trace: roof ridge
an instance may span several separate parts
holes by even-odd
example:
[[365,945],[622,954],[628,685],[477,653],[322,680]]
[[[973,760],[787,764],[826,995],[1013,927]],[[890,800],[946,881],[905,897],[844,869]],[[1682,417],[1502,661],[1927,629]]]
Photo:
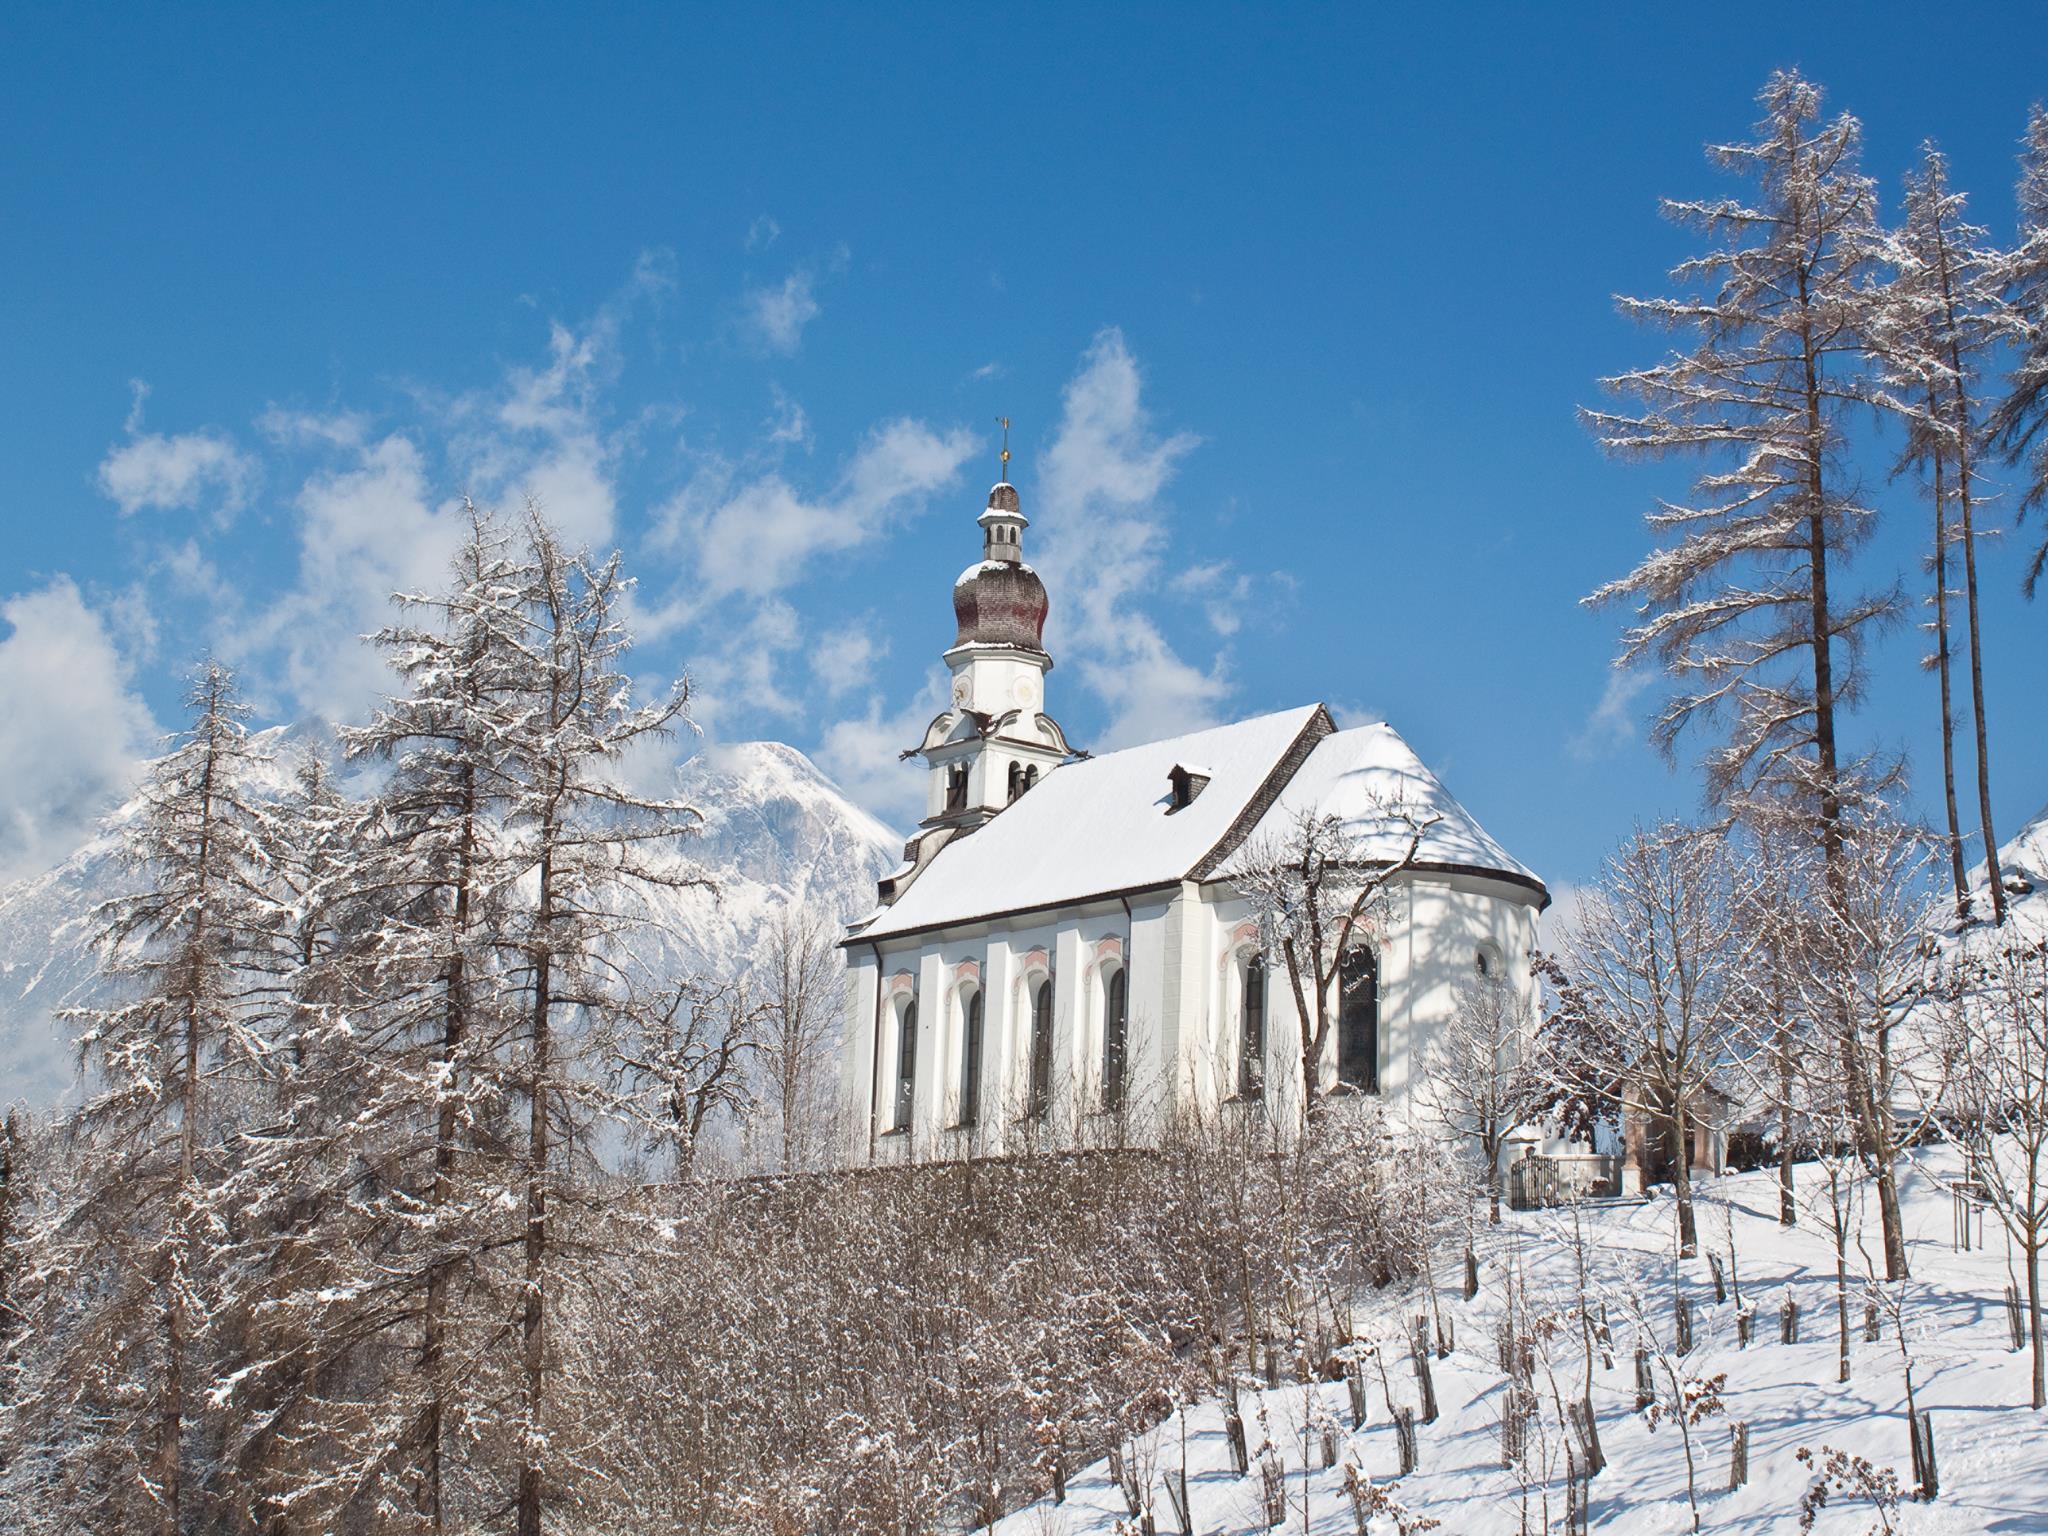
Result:
[[1208,879],[1245,839],[1302,767],[1317,745],[1337,731],[1328,707],[1319,701],[1282,757],[1268,773],[1218,841],[1184,878],[1197,881]]

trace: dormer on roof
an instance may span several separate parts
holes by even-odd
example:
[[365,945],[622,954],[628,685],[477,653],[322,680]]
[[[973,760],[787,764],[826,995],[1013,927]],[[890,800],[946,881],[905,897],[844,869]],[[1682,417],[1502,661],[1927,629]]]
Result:
[[1213,772],[1207,767],[1177,762],[1168,772],[1169,785],[1168,814],[1184,809],[1191,805],[1213,778]]

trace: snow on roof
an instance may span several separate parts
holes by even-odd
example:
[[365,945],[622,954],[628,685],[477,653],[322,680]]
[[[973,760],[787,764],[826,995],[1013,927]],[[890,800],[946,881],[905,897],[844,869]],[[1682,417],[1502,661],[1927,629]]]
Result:
[[[1168,884],[1187,878],[1226,835],[1321,708],[1309,705],[1063,765],[978,830],[948,843],[894,905],[883,910],[856,936],[863,940],[964,923],[996,915],[1069,905],[1115,893]],[[1193,803],[1170,814],[1169,769],[1190,760],[1212,765],[1211,783]]]
[[1546,905],[1549,896],[1535,873],[1509,855],[1458,802],[1391,726],[1380,723],[1334,733],[1320,742],[1246,840],[1282,840],[1294,819],[1307,807],[1341,818],[1369,858],[1393,861],[1405,852],[1410,831],[1403,809],[1419,820],[1433,815],[1438,818],[1424,834],[1417,852],[1417,862],[1505,875],[1540,892]]

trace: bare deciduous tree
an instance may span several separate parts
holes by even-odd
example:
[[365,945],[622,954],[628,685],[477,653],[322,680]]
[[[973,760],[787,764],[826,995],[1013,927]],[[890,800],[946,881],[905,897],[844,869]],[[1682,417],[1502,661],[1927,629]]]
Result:
[[1748,937],[1739,915],[1748,876],[1720,832],[1668,822],[1651,831],[1638,830],[1608,861],[1598,885],[1584,895],[1564,945],[1566,969],[1604,1022],[1604,1034],[1620,1057],[1608,1064],[1625,1088],[1629,1111],[1643,1117],[1645,1136],[1660,1119],[1669,1123],[1680,1250],[1690,1257],[1698,1248],[1689,1166],[1692,1135],[1710,1087],[1725,1068],[1740,1019]]
[[[1390,897],[1400,877],[1414,863],[1424,834],[1440,818],[1397,802],[1380,806],[1373,840],[1338,818],[1311,808],[1299,812],[1279,834],[1250,843],[1234,859],[1227,875],[1251,903],[1266,953],[1284,961],[1298,1020],[1303,1114],[1311,1123],[1319,1117],[1326,1096],[1324,1078],[1332,1066],[1338,976],[1348,954],[1385,933],[1391,911]],[[1376,853],[1373,848],[1384,841],[1390,852]]]
[[2048,1375],[2045,1371],[2041,1255],[2048,1242],[2048,944],[2015,940],[1969,946],[1956,961],[1939,1011],[1942,1111],[1933,1124],[1966,1155],[1966,1177],[2003,1226],[2020,1252],[2026,1291],[2033,1408],[2048,1406]]
[[776,1115],[780,1166],[786,1173],[815,1165],[830,1130],[830,1095],[843,986],[843,964],[837,948],[835,926],[828,914],[794,902],[777,916],[768,936],[768,954],[759,979],[765,993],[757,1061]]
[[1539,1101],[1539,1083],[1529,1053],[1527,1018],[1514,987],[1505,976],[1474,976],[1460,986],[1453,1012],[1426,1052],[1418,1098],[1426,1113],[1450,1136],[1476,1144],[1482,1164],[1482,1181],[1488,1197],[1490,1222],[1501,1220],[1502,1156],[1508,1135],[1531,1115]]

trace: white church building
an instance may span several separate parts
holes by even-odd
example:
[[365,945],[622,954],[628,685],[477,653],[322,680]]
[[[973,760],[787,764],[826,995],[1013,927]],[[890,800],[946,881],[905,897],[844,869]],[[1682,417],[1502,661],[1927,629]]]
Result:
[[929,765],[928,813],[880,889],[878,909],[849,928],[842,1085],[855,1164],[944,1160],[1064,1146],[1143,1143],[1176,1116],[1253,1116],[1281,1131],[1301,1117],[1301,1024],[1281,957],[1264,955],[1251,901],[1228,878],[1235,854],[1279,840],[1305,810],[1341,818],[1363,857],[1395,864],[1407,850],[1411,824],[1426,824],[1412,861],[1394,878],[1375,924],[1340,964],[1320,1087],[1334,1096],[1377,1095],[1395,1115],[1412,1115],[1430,1046],[1474,974],[1501,977],[1534,1027],[1537,998],[1528,963],[1546,886],[1488,835],[1387,724],[1338,730],[1324,705],[1310,704],[1095,757],[1074,749],[1046,708],[1045,586],[1022,558],[1023,517],[1015,486],[1001,482],[980,519],[984,556],[955,582],[951,704],[908,752]]

